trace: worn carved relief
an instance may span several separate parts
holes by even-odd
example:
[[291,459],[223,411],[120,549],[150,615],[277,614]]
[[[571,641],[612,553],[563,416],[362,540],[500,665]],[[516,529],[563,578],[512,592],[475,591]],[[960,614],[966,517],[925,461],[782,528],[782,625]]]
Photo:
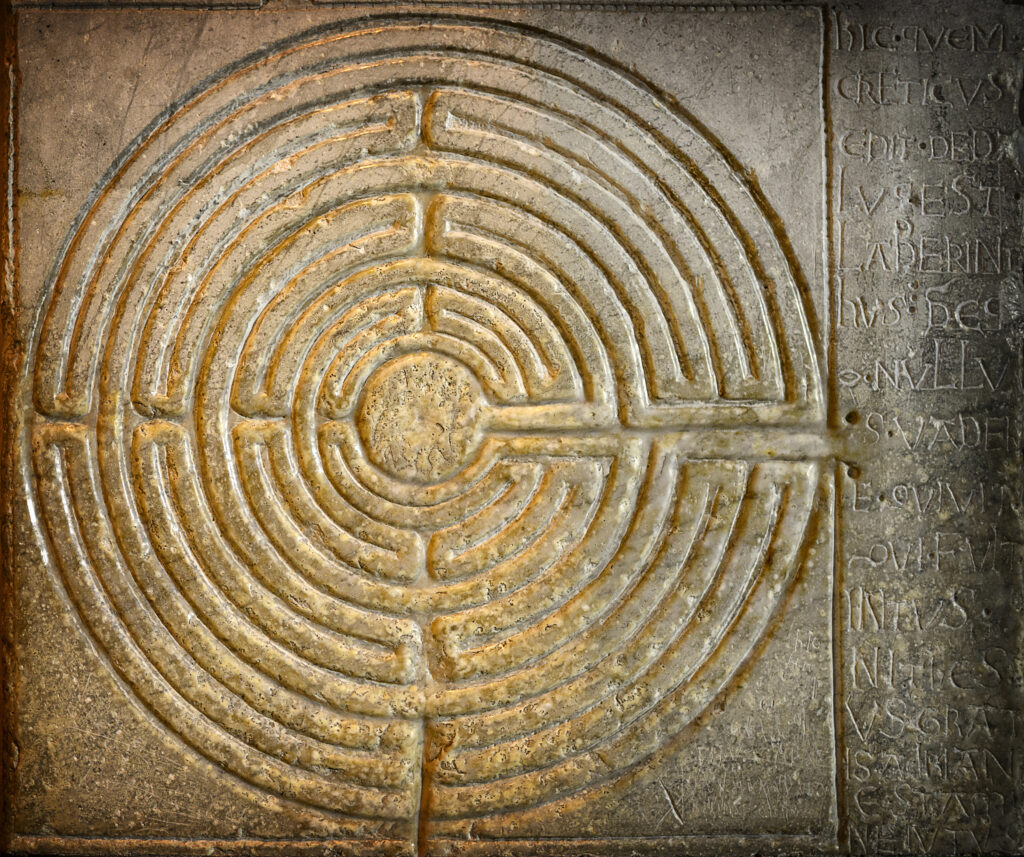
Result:
[[[109,170],[61,250],[32,356],[32,495],[69,600],[120,676],[158,721],[203,755],[260,789],[357,818],[444,821],[519,810],[613,780],[702,713],[769,635],[827,507],[820,327],[786,234],[732,156],[681,109],[614,64],[535,31],[467,19],[379,20],[358,28],[327,28],[286,41],[234,65],[171,105]],[[799,454],[769,461],[777,446]]]
[[[883,695],[885,618],[872,587],[884,573],[905,591],[923,634],[966,627],[983,598],[957,589],[926,630],[928,599],[949,587],[926,579],[926,538],[913,582],[892,533],[897,495],[880,478],[935,472],[936,458],[875,459],[865,434],[907,437],[902,398],[888,412],[871,397],[889,374],[871,368],[877,344],[848,346],[884,323],[890,278],[914,275],[916,323],[942,299],[959,322],[971,286],[933,284],[909,206],[934,213],[934,189],[871,191],[870,164],[894,159],[896,135],[867,127],[888,104],[885,83],[851,67],[873,38],[910,52],[909,29],[873,30],[830,7],[604,9],[301,7],[265,10],[17,11],[25,93],[7,120],[23,165],[9,168],[10,301],[11,409],[7,561],[11,623],[4,719],[10,847],[32,853],[620,854],[887,853],[871,824],[912,799],[901,785],[872,804],[886,740],[905,739],[925,673]],[[118,40],[149,62],[121,103],[125,120],[107,117],[102,69]],[[938,379],[945,339],[928,352],[908,333],[905,372]],[[891,204],[901,220],[873,242],[857,229]],[[980,211],[984,180],[965,175],[948,186]],[[967,106],[1017,84],[992,72]],[[1007,618],[996,642],[1013,662],[1016,626]],[[192,21],[197,49],[171,71]],[[921,86],[953,111],[954,86]],[[1012,291],[1019,269],[1008,252],[1003,287]],[[84,130],[75,138],[43,145],[68,126]],[[972,365],[961,342],[961,384]],[[879,522],[857,516],[877,501]],[[900,268],[909,246],[920,269]]]

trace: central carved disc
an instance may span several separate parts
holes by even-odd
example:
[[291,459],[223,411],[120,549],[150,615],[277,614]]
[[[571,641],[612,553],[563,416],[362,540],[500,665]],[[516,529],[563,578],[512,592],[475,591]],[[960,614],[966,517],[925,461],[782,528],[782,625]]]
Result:
[[483,401],[480,385],[472,373],[461,363],[442,355],[418,353],[391,360],[375,370],[366,383],[357,412],[358,430],[370,460],[384,471],[400,479],[427,484],[440,482],[451,477],[464,467],[479,444],[478,417]]

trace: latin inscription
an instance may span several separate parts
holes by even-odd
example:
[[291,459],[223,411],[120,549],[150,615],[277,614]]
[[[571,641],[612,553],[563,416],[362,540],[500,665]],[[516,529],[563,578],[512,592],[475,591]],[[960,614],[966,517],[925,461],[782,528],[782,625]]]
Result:
[[842,702],[846,742],[841,763],[848,785],[848,846],[853,853],[957,853],[1016,852],[1022,847],[1021,676],[1018,650],[1024,541],[1021,531],[1021,301],[1019,116],[1019,29],[993,18],[950,23],[891,17],[879,14],[836,13],[834,36],[836,271],[837,388],[849,436],[859,453],[846,478],[839,625],[843,637]]

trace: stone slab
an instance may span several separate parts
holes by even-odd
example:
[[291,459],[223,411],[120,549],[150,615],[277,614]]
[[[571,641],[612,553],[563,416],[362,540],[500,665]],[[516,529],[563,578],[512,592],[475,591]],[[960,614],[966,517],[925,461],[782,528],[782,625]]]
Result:
[[968,11],[944,4],[264,4],[261,9],[29,6],[7,11],[7,180],[2,345],[5,374],[3,837],[14,853],[507,854],[1024,853],[1021,789],[1021,250],[1021,11],[993,0]]

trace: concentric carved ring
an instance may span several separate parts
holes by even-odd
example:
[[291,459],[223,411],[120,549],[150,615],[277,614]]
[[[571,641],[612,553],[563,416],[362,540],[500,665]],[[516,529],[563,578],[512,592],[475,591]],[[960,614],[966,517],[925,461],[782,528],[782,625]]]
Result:
[[423,809],[434,822],[521,810],[612,782],[697,718],[746,662],[769,631],[814,534],[820,466],[812,460],[773,459],[772,430],[816,432],[822,415],[818,321],[798,264],[760,193],[719,142],[640,79],[555,37],[505,24],[457,18],[404,18],[320,30],[282,42],[211,77],[159,116],[110,168],[75,224],[54,267],[31,361],[33,468],[28,477],[62,587],[115,670],[157,720],[203,755],[255,787],[347,817],[405,822]]

